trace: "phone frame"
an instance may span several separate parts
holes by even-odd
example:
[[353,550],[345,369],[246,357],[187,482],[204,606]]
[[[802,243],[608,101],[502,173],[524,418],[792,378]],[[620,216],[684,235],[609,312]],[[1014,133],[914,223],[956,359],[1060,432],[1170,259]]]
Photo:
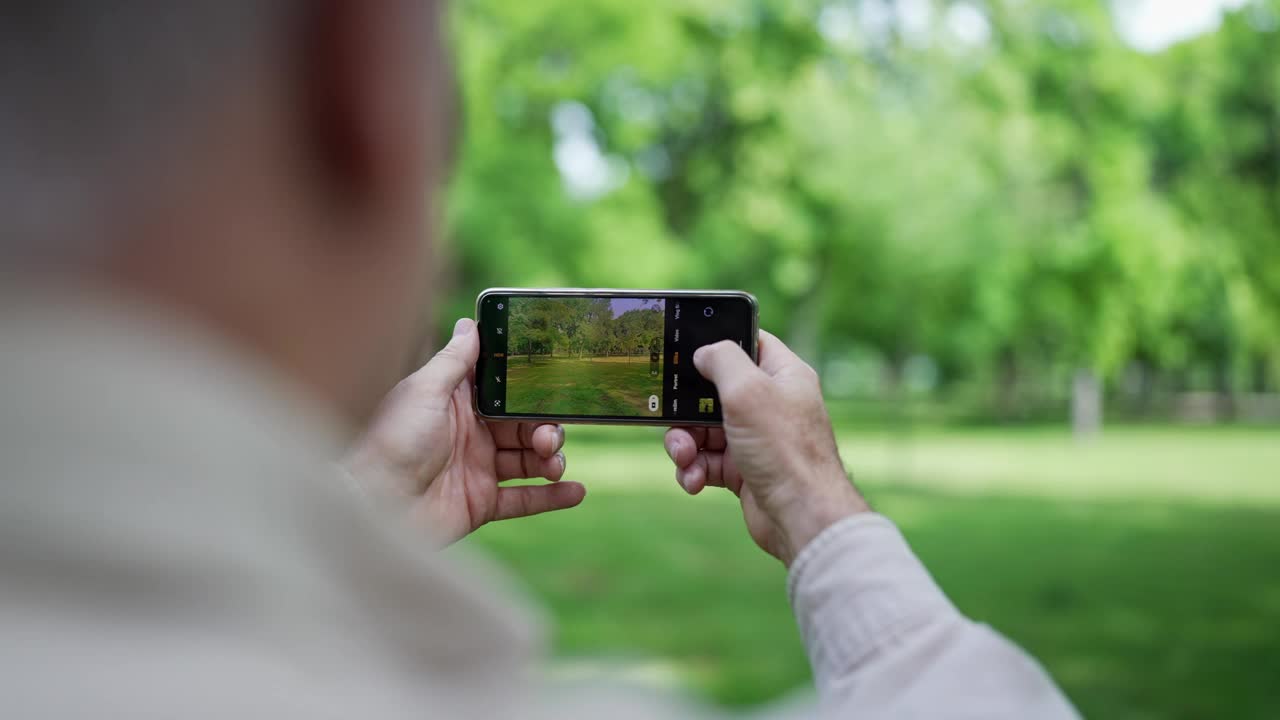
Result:
[[[747,301],[751,311],[750,358],[758,364],[759,308],[757,299],[749,292],[737,290],[682,290],[587,288],[551,288],[543,289],[498,287],[485,289],[476,297],[475,318],[478,328],[481,320],[481,305],[490,295],[510,295],[540,297],[567,297],[600,296],[649,298],[659,297],[666,298],[702,297],[739,298]],[[472,403],[474,412],[487,422],[535,422],[549,424],[627,425],[673,427],[699,426],[720,427],[724,422],[716,420],[705,420],[638,417],[632,418],[602,418],[598,416],[567,416],[523,415],[513,414],[489,415],[480,408],[478,384],[473,384]]]

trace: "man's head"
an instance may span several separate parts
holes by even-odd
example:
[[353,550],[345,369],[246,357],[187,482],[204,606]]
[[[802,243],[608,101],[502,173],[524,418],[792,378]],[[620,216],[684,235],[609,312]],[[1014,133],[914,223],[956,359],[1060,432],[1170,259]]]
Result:
[[269,360],[348,412],[361,413],[385,389],[426,309],[422,292],[430,269],[431,219],[445,162],[446,79],[437,2],[430,0],[142,0],[123,3],[48,0],[6,5],[0,16],[0,266],[41,278],[106,286],[185,313]]

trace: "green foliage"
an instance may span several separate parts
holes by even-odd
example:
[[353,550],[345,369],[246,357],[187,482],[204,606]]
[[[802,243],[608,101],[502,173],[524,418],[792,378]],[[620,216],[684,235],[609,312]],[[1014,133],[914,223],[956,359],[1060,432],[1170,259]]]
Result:
[[[464,312],[475,292],[488,285],[745,288],[761,298],[763,322],[821,367],[858,349],[874,352],[895,372],[913,355],[933,358],[944,386],[976,383],[993,391],[1025,379],[1062,388],[1075,369],[1089,369],[1114,382],[1135,366],[1169,388],[1190,389],[1205,375],[1219,391],[1274,389],[1280,353],[1280,0],[1257,0],[1227,17],[1223,29],[1156,55],[1142,55],[1119,39],[1104,2],[931,2],[928,26],[888,25],[823,32],[831,13],[845,7],[857,19],[858,0],[541,1],[460,0],[453,14],[463,101],[463,146],[448,213],[460,279],[449,312]],[[957,36],[943,19],[957,4],[984,15],[988,37]],[[586,169],[587,186],[557,168],[557,160]]]
[[615,317],[608,298],[518,298],[512,298],[508,319],[510,350],[513,355],[525,354],[531,365],[533,355],[574,355],[579,357],[642,354],[661,351],[664,326],[663,306],[659,300],[650,300],[642,307],[632,308]]

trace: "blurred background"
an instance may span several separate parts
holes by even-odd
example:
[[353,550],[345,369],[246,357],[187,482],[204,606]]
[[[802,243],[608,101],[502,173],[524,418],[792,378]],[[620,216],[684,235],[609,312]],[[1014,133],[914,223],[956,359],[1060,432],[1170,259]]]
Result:
[[[894,518],[963,612],[1004,632],[1039,657],[1086,715],[1102,717],[1278,717],[1280,709],[1280,0],[455,0],[451,15],[462,101],[458,163],[446,213],[449,231],[446,319],[472,314],[475,294],[488,285],[740,288],[759,296],[763,325],[791,344],[822,373],[846,464],[874,505]],[[785,599],[783,568],[753,548],[730,495],[681,496],[654,429],[570,428],[569,475],[590,488],[585,506],[572,512],[483,529],[472,541],[505,560],[551,610],[557,674],[621,673],[635,681],[681,688],[728,707],[770,701],[809,683],[808,667]]]

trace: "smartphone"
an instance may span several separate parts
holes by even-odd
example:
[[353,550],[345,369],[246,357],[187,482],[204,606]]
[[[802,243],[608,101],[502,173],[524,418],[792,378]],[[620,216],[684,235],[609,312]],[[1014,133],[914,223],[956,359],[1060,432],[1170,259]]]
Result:
[[753,360],[757,359],[758,305],[752,294],[739,291],[701,291],[586,289],[523,289],[499,288],[483,291],[477,298],[476,310],[482,346],[475,373],[475,410],[481,417],[494,420],[544,420],[565,423],[660,425],[721,425],[720,401],[714,385],[699,375],[691,361],[696,348],[723,340],[736,341]]

